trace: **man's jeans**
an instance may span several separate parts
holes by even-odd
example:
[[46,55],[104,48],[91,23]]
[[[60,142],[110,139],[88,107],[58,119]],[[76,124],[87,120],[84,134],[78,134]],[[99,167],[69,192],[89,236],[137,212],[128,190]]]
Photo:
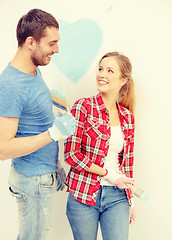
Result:
[[128,200],[126,196],[125,190],[120,189],[116,187],[110,186],[100,186],[100,187],[95,207],[94,206],[90,206],[83,204],[76,200],[70,192],[69,193],[67,204],[67,209],[66,213],[72,229],[73,235],[75,240],[96,240],[97,238],[98,223],[100,222],[101,232],[102,232],[103,240],[128,240],[129,222],[129,205]]
[[18,205],[19,219],[19,233],[18,240],[42,240],[46,239],[47,234],[47,230],[50,228],[51,218],[52,203],[53,195],[56,189],[56,181],[55,174],[48,174],[39,176],[29,177],[23,176],[25,175],[20,174],[11,167],[9,178],[9,188],[13,196],[15,196],[17,200]]

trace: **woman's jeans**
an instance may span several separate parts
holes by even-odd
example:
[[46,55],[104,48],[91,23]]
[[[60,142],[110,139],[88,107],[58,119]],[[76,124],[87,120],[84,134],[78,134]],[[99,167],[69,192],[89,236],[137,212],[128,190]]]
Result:
[[103,240],[128,240],[129,224],[129,205],[125,190],[120,189],[116,187],[110,186],[100,186],[97,199],[95,206],[91,206],[78,202],[69,191],[66,213],[72,229],[74,240],[96,240],[97,238],[98,223],[100,222],[101,232],[102,232]]
[[47,233],[48,228],[49,230],[51,220],[52,200],[56,185],[56,181],[55,174],[49,174],[38,176],[31,177],[27,177],[15,171],[13,167],[11,167],[9,179],[9,188],[13,196],[15,196],[17,200],[18,205],[19,219],[19,233],[18,240],[42,240],[46,239]]

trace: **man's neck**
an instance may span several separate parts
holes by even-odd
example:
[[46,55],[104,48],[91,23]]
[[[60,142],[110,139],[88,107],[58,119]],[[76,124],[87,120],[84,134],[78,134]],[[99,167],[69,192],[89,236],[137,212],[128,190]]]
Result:
[[18,49],[15,56],[14,57],[10,63],[10,65],[14,67],[20,71],[25,73],[27,74],[36,75],[36,70],[37,66],[34,65],[31,60],[29,54],[28,56],[27,52],[23,51],[22,49],[18,48]]

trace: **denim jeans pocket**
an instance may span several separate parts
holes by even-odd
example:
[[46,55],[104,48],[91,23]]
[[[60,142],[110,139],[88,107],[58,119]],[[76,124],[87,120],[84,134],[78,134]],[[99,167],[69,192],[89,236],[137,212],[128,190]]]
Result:
[[53,193],[54,193],[56,188],[55,189],[56,185],[55,187],[56,183],[55,174],[45,174],[47,175],[42,175],[41,178],[39,185],[39,195],[45,198],[48,197],[48,198],[52,197]]
[[92,208],[91,206],[84,204],[76,200],[71,192],[69,192],[66,206],[66,214],[69,216],[76,216],[78,215],[79,217],[80,213],[82,217],[85,211],[87,212],[87,209]]
[[16,188],[12,186],[9,186],[9,189],[11,193],[11,195],[19,199],[23,198],[24,200],[26,198],[24,194],[20,194],[22,193]]
[[122,193],[122,192],[125,193],[125,189],[119,188],[117,186],[113,186],[114,189],[119,192]]
[[126,191],[125,189],[121,189],[115,186],[113,187],[115,191],[116,198],[121,201],[127,201],[129,203],[127,196]]
[[45,188],[53,188],[55,182],[55,178],[54,174],[46,174],[48,175],[43,175],[41,176],[40,187]]
[[13,187],[14,186],[9,186],[9,189],[12,196],[16,197],[17,203],[18,203],[19,211],[19,212],[23,212],[21,213],[25,214],[27,210],[27,198],[25,194],[17,188]]

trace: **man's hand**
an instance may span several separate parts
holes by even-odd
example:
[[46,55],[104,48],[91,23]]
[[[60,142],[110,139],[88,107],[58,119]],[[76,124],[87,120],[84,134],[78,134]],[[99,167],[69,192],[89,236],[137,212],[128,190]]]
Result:
[[59,112],[56,116],[54,120],[54,123],[52,127],[48,129],[50,136],[54,141],[58,141],[59,140],[68,138],[69,136],[73,134],[76,128],[76,121],[72,114],[70,113],[66,113],[68,114],[63,115]]

